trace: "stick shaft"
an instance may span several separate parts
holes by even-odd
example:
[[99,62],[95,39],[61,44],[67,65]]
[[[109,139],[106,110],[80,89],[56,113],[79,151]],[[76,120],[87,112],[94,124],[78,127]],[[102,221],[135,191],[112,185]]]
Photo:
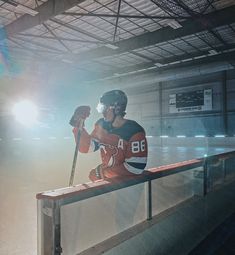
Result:
[[69,182],[69,186],[72,186],[73,184],[75,172],[76,165],[78,153],[79,144],[77,142],[76,144],[75,150],[74,154],[72,166],[70,178]]
[[69,182],[69,186],[72,186],[73,184],[75,173],[76,166],[78,155],[80,141],[81,133],[81,127],[83,126],[84,120],[81,120],[80,123],[80,125],[77,136],[75,149],[74,154],[72,166],[70,178]]

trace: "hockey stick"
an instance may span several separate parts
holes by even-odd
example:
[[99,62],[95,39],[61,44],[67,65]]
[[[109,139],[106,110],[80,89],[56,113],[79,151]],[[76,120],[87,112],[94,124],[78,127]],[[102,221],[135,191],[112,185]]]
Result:
[[69,186],[72,186],[73,184],[75,172],[76,165],[78,154],[79,147],[81,134],[81,128],[82,128],[84,123],[84,119],[81,119],[80,122],[80,124],[78,128],[78,132],[76,141],[76,145],[74,154],[72,166],[70,178],[69,182]]

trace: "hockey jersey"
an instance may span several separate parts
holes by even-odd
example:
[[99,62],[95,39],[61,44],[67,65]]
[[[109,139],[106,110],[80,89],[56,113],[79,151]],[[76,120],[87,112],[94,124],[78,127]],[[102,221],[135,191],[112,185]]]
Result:
[[[132,120],[127,120],[121,127],[117,128],[112,127],[110,123],[106,121],[102,118],[96,122],[93,132],[89,135],[84,128],[80,131],[79,152],[86,153],[98,150],[99,149],[101,154],[102,164],[103,173],[106,178],[111,178],[119,176],[125,176],[139,174],[143,172],[147,162],[147,155],[148,151],[147,142],[144,129],[136,122]],[[78,129],[75,127],[73,131],[74,133],[76,139],[78,134]]]

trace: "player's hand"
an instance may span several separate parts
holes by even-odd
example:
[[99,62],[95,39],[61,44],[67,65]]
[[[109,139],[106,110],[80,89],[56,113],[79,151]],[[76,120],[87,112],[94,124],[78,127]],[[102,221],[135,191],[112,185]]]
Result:
[[94,169],[91,170],[89,174],[89,178],[92,182],[100,180],[103,180],[105,178],[104,175],[102,165],[103,164],[99,165]]
[[82,119],[83,121],[87,118],[89,117],[90,113],[90,106],[80,106],[78,107],[77,107],[69,123],[70,123],[71,126],[75,127],[79,127]]

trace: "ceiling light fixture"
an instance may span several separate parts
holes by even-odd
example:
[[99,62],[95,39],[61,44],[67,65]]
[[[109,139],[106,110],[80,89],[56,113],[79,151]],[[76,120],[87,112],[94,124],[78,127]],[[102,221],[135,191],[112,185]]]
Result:
[[219,53],[215,50],[213,49],[212,49],[213,50],[209,50],[209,55],[215,55]]
[[38,14],[39,12],[31,8],[16,2],[12,0],[7,0],[3,1],[3,2],[15,7],[15,10],[14,11],[22,13],[32,15],[30,16],[34,16]]
[[176,61],[169,63],[169,65],[172,65],[181,63],[181,61]]
[[194,59],[200,59],[206,57],[206,55],[202,55],[194,57]]
[[111,49],[115,50],[119,48],[119,47],[113,44],[108,43],[106,44],[105,45],[105,46]]
[[71,64],[73,63],[73,61],[69,59],[62,59],[63,62]]
[[187,62],[193,60],[193,58],[189,58],[181,60],[181,62]]
[[118,73],[113,73],[114,76],[120,76],[122,74]]
[[174,29],[177,29],[182,27],[182,26],[179,22],[175,20],[172,20],[167,23],[167,24]]
[[164,66],[164,64],[158,63],[154,63],[155,66],[160,67]]
[[27,14],[32,15],[30,16],[34,16],[38,14],[39,14],[39,12],[26,6],[19,4],[15,7],[15,11],[21,12]]

